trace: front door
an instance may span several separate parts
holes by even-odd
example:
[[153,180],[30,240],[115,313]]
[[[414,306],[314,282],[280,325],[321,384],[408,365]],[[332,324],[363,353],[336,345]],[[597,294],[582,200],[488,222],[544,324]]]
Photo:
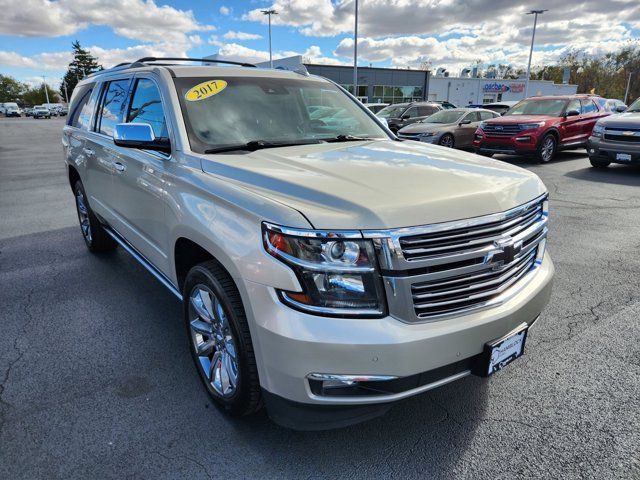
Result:
[[[170,156],[157,152],[132,148],[115,147],[119,155],[114,176],[115,211],[118,217],[118,231],[141,253],[153,264],[162,271],[169,272],[169,237],[165,219],[165,207],[167,199],[165,192],[166,175],[165,170],[170,166]],[[156,82],[150,77],[137,77],[134,81],[129,105],[124,116],[124,123],[147,123],[152,127],[156,138],[169,138],[160,90]]]

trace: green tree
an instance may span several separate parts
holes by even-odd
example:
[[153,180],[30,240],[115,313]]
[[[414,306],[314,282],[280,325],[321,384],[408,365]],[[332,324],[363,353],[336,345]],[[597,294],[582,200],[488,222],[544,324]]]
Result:
[[90,74],[103,69],[103,67],[98,63],[97,59],[86,50],[81,47],[80,43],[76,40],[72,45],[73,55],[73,59],[69,65],[66,73],[63,78],[60,88],[60,95],[65,99],[65,84],[67,94],[70,99],[74,89],[79,81]]
[[13,102],[20,101],[23,95],[27,89],[27,85],[24,84],[12,77],[0,74],[0,103],[5,102]]
[[[46,103],[47,99],[44,88],[44,84],[40,85],[42,86],[37,87],[29,88],[23,93],[22,98],[22,102],[27,105],[40,105]],[[46,86],[49,100],[50,103],[56,103],[60,100],[60,96],[58,92],[57,92],[48,85]]]

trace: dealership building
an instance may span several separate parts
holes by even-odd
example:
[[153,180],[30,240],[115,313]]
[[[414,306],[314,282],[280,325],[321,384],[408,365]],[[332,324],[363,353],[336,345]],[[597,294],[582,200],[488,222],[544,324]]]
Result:
[[[420,70],[371,67],[358,67],[358,90],[356,96],[364,102],[373,103],[393,103],[424,100],[448,101],[459,106],[505,101],[516,101],[524,98],[525,84],[524,79],[493,79],[487,78],[434,76],[428,71]],[[349,66],[311,64],[303,63],[301,55],[272,61],[275,67],[293,70],[301,69],[303,65],[309,73],[328,78],[353,92],[353,68]],[[531,80],[529,87],[529,95],[569,95],[577,93],[577,86],[568,84],[556,84],[551,81],[541,80]],[[264,62],[258,65],[267,68],[270,63]]]

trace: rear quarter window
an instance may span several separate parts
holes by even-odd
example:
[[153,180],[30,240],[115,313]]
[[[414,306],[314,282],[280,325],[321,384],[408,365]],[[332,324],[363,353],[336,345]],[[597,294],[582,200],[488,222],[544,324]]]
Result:
[[67,123],[69,125],[77,128],[81,128],[79,122],[80,115],[83,109],[85,108],[89,101],[94,88],[96,84],[90,84],[81,86],[72,100],[69,111],[69,115]]

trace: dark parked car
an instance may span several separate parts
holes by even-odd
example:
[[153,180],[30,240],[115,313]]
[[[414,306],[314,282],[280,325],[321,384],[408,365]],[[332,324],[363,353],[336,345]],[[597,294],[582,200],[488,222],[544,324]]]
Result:
[[539,161],[545,163],[550,161],[558,150],[584,148],[597,120],[611,113],[598,106],[597,97],[586,95],[574,95],[570,96],[557,96],[531,97],[520,102],[513,107],[503,116],[482,123],[476,132],[473,144],[476,152],[488,156],[496,153],[526,155],[535,155]]
[[395,133],[405,126],[422,120],[436,112],[444,109],[443,105],[433,102],[410,102],[408,103],[400,103],[391,105],[379,111],[376,116],[383,118],[387,121],[389,129]]
[[498,117],[497,113],[491,111],[474,108],[461,108],[440,111],[421,121],[405,127],[398,131],[399,138],[436,144],[452,148],[466,149],[471,148],[475,132],[481,121],[487,120]]
[[587,145],[587,149],[592,166],[598,168],[608,167],[611,163],[630,164],[640,164],[640,97],[628,107],[624,113],[617,114],[598,120],[593,129]]

